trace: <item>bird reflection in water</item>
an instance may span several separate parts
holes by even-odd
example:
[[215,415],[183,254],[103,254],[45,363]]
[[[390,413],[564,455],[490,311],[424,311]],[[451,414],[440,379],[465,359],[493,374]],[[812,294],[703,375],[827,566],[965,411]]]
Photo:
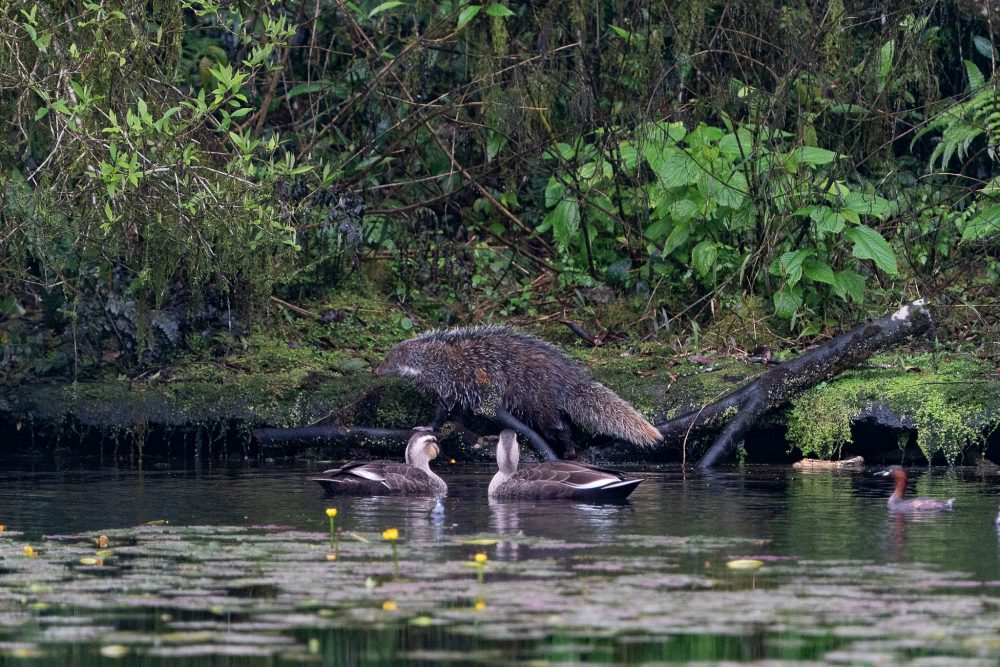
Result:
[[[491,530],[499,535],[518,536],[537,536],[574,542],[582,540],[601,539],[612,540],[621,533],[622,513],[632,513],[633,509],[629,502],[602,504],[593,504],[564,500],[489,500]],[[513,560],[518,560],[521,545],[516,541],[505,540],[497,544],[497,557]]]
[[446,498],[391,496],[356,497],[344,516],[352,515],[364,525],[355,525],[358,530],[365,531],[380,532],[387,526],[399,527],[401,535],[408,539],[439,542],[443,540],[446,526]]

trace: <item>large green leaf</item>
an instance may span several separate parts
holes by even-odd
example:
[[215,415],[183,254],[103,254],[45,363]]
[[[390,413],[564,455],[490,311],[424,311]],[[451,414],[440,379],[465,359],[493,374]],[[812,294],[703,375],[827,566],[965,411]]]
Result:
[[830,163],[838,156],[835,152],[815,146],[802,146],[795,149],[789,153],[789,158],[793,163],[817,166]]
[[564,198],[565,189],[561,182],[554,177],[550,177],[546,185],[544,193],[545,197],[545,205],[547,208],[551,208]]
[[843,215],[839,212],[826,205],[816,205],[808,216],[816,223],[817,231],[821,234],[838,234],[845,228],[846,221]]
[[798,286],[786,286],[773,295],[773,299],[776,316],[783,319],[791,319],[802,305],[803,300],[802,289]]
[[814,281],[825,283],[831,285],[837,284],[835,275],[830,265],[822,261],[810,258],[805,260],[803,264],[803,272],[805,276]]
[[753,151],[753,136],[750,131],[744,128],[740,127],[733,133],[727,134],[719,141],[719,147],[723,154],[733,160],[738,160],[750,156]]
[[396,0],[390,0],[377,6],[369,12],[368,17],[372,18],[383,12],[405,5],[407,3]]
[[892,204],[887,200],[876,195],[858,192],[851,192],[843,197],[843,208],[857,213],[861,215],[872,215],[881,220],[886,219],[892,210]]
[[892,67],[892,63],[895,49],[895,40],[889,40],[880,48],[878,78],[878,86],[879,90],[883,90],[888,80],[888,77]]
[[482,7],[481,5],[469,5],[460,12],[457,23],[457,29],[460,30],[474,18],[481,11]]
[[709,201],[715,200],[718,205],[733,209],[741,209],[747,198],[748,186],[745,176],[739,172],[735,172],[726,177],[725,182],[715,177],[706,178],[706,191]]
[[697,204],[690,199],[684,198],[672,203],[668,208],[669,215],[675,222],[687,222],[691,220],[697,215],[699,208]]
[[692,250],[692,263],[697,272],[703,277],[709,275],[715,267],[718,254],[718,247],[713,241],[703,240],[696,245]]
[[515,16],[515,13],[505,6],[498,3],[494,3],[486,6],[486,12],[489,16],[501,18],[506,17]]
[[690,224],[679,224],[673,228],[664,244],[662,251],[663,255],[668,255],[681,246],[686,243],[690,236],[692,230]]
[[976,35],[973,38],[973,42],[976,49],[983,56],[991,60],[997,60],[1000,56],[997,52],[992,43],[987,37]]
[[969,220],[964,226],[962,230],[962,241],[968,241],[979,240],[990,237],[996,234],[1000,233],[1000,206],[993,206],[983,211]]
[[567,198],[560,201],[552,211],[545,217],[544,222],[551,225],[553,236],[560,248],[565,250],[575,238],[579,230],[580,216],[580,210],[578,202],[574,199]]
[[856,258],[873,260],[879,268],[891,275],[896,275],[898,271],[896,255],[889,244],[878,231],[864,225],[860,225],[847,230],[844,235],[854,242],[853,254]]
[[655,151],[648,147],[644,147],[643,153],[653,170],[659,178],[660,184],[665,188],[685,187],[697,182],[699,177],[702,173],[697,164],[684,152],[675,148]]
[[864,300],[866,279],[852,270],[847,269],[836,273],[834,286],[834,292],[841,298],[845,300],[849,298],[856,303],[862,303]]
[[786,252],[775,260],[770,267],[771,274],[784,276],[787,285],[791,286],[797,284],[801,278],[803,262],[816,252],[810,248],[801,250]]

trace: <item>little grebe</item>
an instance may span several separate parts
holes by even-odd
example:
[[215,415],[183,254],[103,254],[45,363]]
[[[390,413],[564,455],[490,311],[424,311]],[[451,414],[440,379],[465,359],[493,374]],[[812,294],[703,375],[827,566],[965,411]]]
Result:
[[894,465],[876,475],[883,476],[891,476],[895,481],[895,490],[888,500],[888,506],[890,510],[899,512],[918,511],[935,511],[952,510],[955,498],[950,498],[945,500],[929,498],[916,498],[908,499],[904,498],[907,480],[907,475],[904,469],[898,465]]

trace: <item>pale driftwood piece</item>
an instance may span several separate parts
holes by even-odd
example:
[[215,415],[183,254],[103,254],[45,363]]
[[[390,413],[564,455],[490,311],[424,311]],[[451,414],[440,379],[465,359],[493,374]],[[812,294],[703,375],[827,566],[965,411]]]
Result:
[[749,428],[767,411],[782,405],[799,393],[863,362],[878,350],[897,344],[930,328],[931,320],[923,299],[907,304],[895,312],[860,326],[762,374],[756,380],[714,403],[657,426],[666,441],[675,441],[685,437],[696,428],[719,425],[731,410],[738,409],[735,417],[725,428],[699,462],[699,467],[706,468],[717,464],[738,445]]
[[860,456],[856,456],[849,459],[834,461],[806,458],[792,464],[792,468],[808,471],[833,470],[846,469],[858,470],[864,467],[864,459]]

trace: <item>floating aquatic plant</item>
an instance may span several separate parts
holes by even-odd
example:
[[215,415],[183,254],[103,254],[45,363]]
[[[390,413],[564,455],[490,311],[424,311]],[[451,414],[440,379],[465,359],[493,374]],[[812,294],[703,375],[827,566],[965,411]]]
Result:
[[382,608],[383,611],[394,612],[398,610],[398,603],[394,600],[391,599],[383,601]]
[[763,566],[764,562],[758,559],[736,559],[732,560],[729,560],[726,564],[729,569],[738,570],[752,570],[757,569]]
[[396,543],[399,536],[398,528],[389,528],[382,532],[382,538],[390,542],[392,549],[394,578],[399,578],[399,568],[398,555]]
[[486,566],[488,560],[487,553],[480,552],[475,554],[473,558],[475,566],[477,570],[477,580],[479,584],[483,583]]
[[337,514],[337,508],[326,508],[326,514],[329,518],[330,534],[330,548],[333,552],[333,560],[337,559],[339,556],[339,540],[335,530],[335,518]]
[[23,548],[23,551],[26,557],[32,558],[37,557],[37,553],[35,549],[29,545],[25,545]]

